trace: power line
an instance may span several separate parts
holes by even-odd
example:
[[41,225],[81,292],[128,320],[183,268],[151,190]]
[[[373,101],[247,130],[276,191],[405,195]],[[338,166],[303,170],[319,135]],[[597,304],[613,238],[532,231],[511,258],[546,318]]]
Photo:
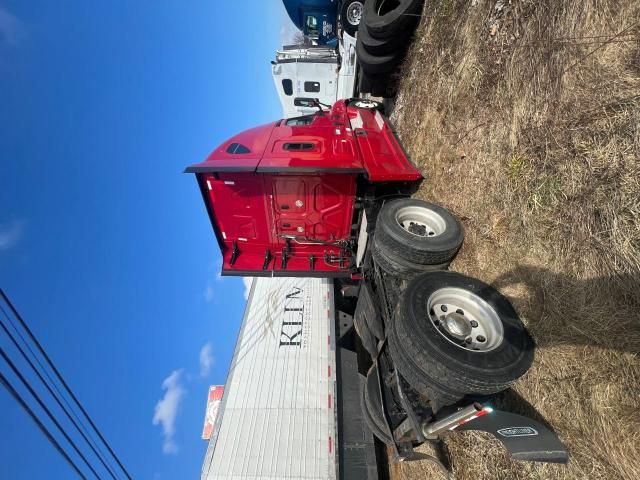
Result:
[[100,439],[126,476],[128,480],[132,480],[132,478],[127,470],[108,442],[104,437],[89,415],[86,410],[72,391],[42,346],[2,289],[0,287],[0,295],[11,310],[13,314],[27,334],[64,388]]
[[[95,449],[95,442],[88,438],[86,429],[82,426],[78,425],[79,419],[72,411],[73,417],[65,407],[30,359],[0,318],[0,326],[9,337],[12,342],[44,385],[49,393],[56,401],[59,406],[64,412],[97,457],[113,479],[117,480],[114,473],[101,454]],[[0,309],[6,318],[10,321],[9,316],[0,304]],[[70,409],[69,405],[56,387],[57,391]],[[33,351],[28,347],[33,357]],[[42,368],[41,363],[39,368]],[[51,381],[50,376],[48,381]],[[23,341],[25,340],[21,337]]]
[[[90,436],[87,429],[67,400],[56,383],[48,372],[23,335],[14,323],[12,322],[10,317],[4,309],[2,305],[0,305],[0,309],[11,325],[11,326],[34,360],[49,382],[50,384],[78,422],[86,435]],[[95,441],[90,437],[91,444],[98,448]],[[11,337],[10,332],[9,335]]]
[[84,475],[77,466],[51,434],[44,424],[39,420],[33,411],[1,372],[0,375],[0,381],[7,390],[31,418],[36,424],[48,440],[74,470],[83,480],[87,480]]
[[85,464],[91,471],[98,480],[100,480],[100,477],[93,467],[71,438],[52,413],[40,398],[28,382],[5,353],[3,349],[0,348],[0,355],[10,367],[13,372],[27,389],[40,406],[55,425]]

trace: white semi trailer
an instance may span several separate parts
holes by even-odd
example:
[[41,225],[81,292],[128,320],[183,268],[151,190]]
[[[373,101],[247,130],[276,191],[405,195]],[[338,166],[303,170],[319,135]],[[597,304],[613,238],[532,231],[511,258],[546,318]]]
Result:
[[[338,431],[345,432],[339,421],[343,416],[342,402],[338,405],[335,318],[332,280],[315,278],[256,278],[253,283],[221,403],[202,469],[201,480],[282,479],[337,479],[346,468],[348,474],[339,478],[374,479],[376,474],[373,438],[364,425],[362,418],[351,418],[347,433],[338,438]],[[357,370],[352,368],[351,375],[355,387],[347,404],[359,408]]]

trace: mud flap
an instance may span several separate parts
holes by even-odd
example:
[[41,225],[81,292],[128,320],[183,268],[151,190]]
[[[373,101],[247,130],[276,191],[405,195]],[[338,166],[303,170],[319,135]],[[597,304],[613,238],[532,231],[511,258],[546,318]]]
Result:
[[567,464],[569,457],[568,452],[555,433],[541,423],[521,415],[494,409],[492,413],[478,417],[457,427],[454,431],[478,430],[490,433],[500,440],[512,457],[518,460]]

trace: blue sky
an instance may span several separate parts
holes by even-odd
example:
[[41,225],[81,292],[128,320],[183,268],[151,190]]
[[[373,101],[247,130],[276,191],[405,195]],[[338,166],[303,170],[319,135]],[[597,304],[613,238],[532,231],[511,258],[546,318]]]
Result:
[[[271,79],[269,62],[287,29],[282,30],[283,14],[278,0],[233,1],[113,0],[106,2],[79,0],[50,1],[0,0],[0,285],[9,294],[135,478],[156,480],[198,478],[206,444],[200,438],[208,385],[224,383],[244,305],[244,286],[241,278],[218,279],[219,255],[194,177],[181,173],[185,166],[202,160],[217,144],[238,131],[279,117],[281,112]],[[4,390],[0,390],[0,476],[14,480],[40,478],[75,478],[71,470]]]

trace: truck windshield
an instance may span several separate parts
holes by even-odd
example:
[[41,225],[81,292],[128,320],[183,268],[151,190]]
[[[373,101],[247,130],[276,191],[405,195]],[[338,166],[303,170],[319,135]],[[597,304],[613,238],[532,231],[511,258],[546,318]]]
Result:
[[318,34],[318,22],[316,17],[311,15],[310,15],[308,16],[307,17],[306,23],[307,29],[309,34],[313,35],[314,34]]

